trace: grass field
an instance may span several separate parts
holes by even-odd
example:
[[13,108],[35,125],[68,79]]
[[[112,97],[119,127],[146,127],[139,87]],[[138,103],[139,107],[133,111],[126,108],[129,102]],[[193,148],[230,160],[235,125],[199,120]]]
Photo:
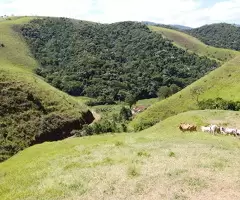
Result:
[[230,60],[235,57],[238,53],[239,52],[227,49],[216,48],[211,46],[206,45],[196,38],[182,32],[174,30],[161,27],[152,26],[148,26],[151,30],[161,34],[165,37],[173,41],[174,44],[179,47],[186,49],[199,55],[206,56],[210,58],[215,59],[221,61],[225,61]]
[[[235,57],[227,62],[217,69],[195,82],[178,93],[162,101],[155,103],[142,113],[136,116],[130,124],[130,128],[141,129],[141,127],[149,126],[169,117],[177,114],[183,112],[190,110],[198,109],[197,102],[193,97],[191,91],[195,88],[201,88],[202,92],[200,96],[199,95],[199,100],[214,98],[219,97],[228,100],[232,100],[236,101],[240,100],[240,86],[239,82],[240,78],[240,52],[235,52],[230,50],[226,50],[222,49],[224,51],[234,52]],[[192,40],[196,40],[196,39],[183,33],[177,31],[156,27],[158,29],[176,33],[184,35],[187,41],[189,36]],[[200,53],[204,52],[204,50],[200,50]],[[191,43],[191,40],[188,41]],[[204,45],[203,43],[200,44]]]
[[240,195],[239,185],[240,181],[240,141],[236,138],[228,136],[213,136],[206,133],[181,133],[176,126],[181,122],[192,122],[198,125],[205,125],[213,122],[240,128],[240,112],[220,111],[192,111],[169,118],[149,129],[138,133],[129,134],[117,134],[68,139],[58,142],[40,144],[29,148],[19,153],[5,162],[0,164],[0,200],[33,199],[75,199],[141,199],[221,199],[238,200]]

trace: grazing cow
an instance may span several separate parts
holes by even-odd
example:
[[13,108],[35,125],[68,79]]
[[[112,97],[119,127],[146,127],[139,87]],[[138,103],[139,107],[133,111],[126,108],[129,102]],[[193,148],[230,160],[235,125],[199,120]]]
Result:
[[240,129],[237,129],[236,135],[239,137],[240,135]]
[[190,128],[190,132],[197,131],[197,126],[195,125],[190,125],[189,130]]
[[225,128],[224,127],[220,127],[220,133],[226,135],[225,130]]
[[204,132],[211,132],[211,127],[209,127],[201,126],[201,131]]
[[179,129],[183,132],[187,131],[194,132],[192,131],[197,131],[197,126],[189,124],[182,123],[179,125]]
[[214,134],[217,133],[221,132],[220,131],[220,127],[219,127],[216,125],[210,125],[210,132]]
[[232,135],[236,136],[237,134],[237,129],[231,128],[223,128],[222,126],[222,131],[223,131],[225,135]]

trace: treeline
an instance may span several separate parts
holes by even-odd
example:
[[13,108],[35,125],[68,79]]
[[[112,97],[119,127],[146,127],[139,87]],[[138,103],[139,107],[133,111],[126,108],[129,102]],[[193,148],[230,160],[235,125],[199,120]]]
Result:
[[151,32],[147,26],[140,23],[132,22],[126,22],[116,23],[108,25],[68,19],[62,18],[45,18],[43,19],[36,19],[25,25],[21,29],[22,34],[26,39],[30,47],[33,54],[38,61],[40,65],[36,70],[37,74],[45,78],[49,83],[63,91],[75,96],[86,96],[94,98],[99,98],[101,102],[124,101],[130,95],[140,99],[156,97],[159,89],[164,86],[171,87],[184,88],[210,71],[218,67],[216,62],[205,57],[200,57],[195,54],[190,54],[186,51],[173,46],[169,40],[165,39],[159,34]]
[[186,32],[198,38],[206,44],[209,45],[222,48],[226,48],[240,51],[240,27],[233,25],[224,23],[220,23],[218,24],[206,25],[199,28],[189,30]]
[[214,99],[210,99],[201,101],[197,104],[199,104],[199,108],[203,110],[208,109],[226,110],[239,111],[240,111],[240,101],[225,100],[221,98],[218,98]]

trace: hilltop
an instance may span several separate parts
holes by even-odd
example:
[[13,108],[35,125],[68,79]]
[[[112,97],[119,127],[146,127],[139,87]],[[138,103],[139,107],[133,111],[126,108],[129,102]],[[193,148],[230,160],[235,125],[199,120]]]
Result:
[[191,27],[177,24],[166,24],[168,25],[164,24],[160,24],[155,22],[146,21],[141,22],[147,25],[156,26],[164,27],[167,28],[180,30],[185,31],[183,30],[188,30],[192,29]]
[[47,82],[63,91],[75,96],[87,96],[106,103],[117,101],[125,101],[129,95],[137,99],[141,99],[157,97],[158,89],[163,86],[179,88],[176,90],[180,90],[219,66],[217,62],[206,57],[189,53],[171,44],[169,40],[165,39],[159,34],[153,32],[145,25],[135,22],[122,22],[110,24],[101,24],[63,18],[46,18],[34,20],[20,28],[21,32],[27,41],[34,56],[40,65],[36,68],[36,73],[44,78]]
[[227,49],[219,48],[207,45],[196,38],[186,33],[175,30],[157,26],[150,26],[150,29],[155,32],[159,33],[165,37],[173,42],[173,44],[190,52],[195,53],[199,55],[206,56],[212,59],[214,59],[220,62],[225,62],[234,58],[238,53],[237,51]]
[[195,38],[183,33],[172,30],[168,30],[164,28],[155,27],[151,27],[152,30],[161,33],[173,40],[176,45],[183,48],[190,47],[189,49],[194,52],[205,55],[208,54],[209,58],[215,56],[215,58],[221,57],[219,56],[223,54],[227,57],[223,60],[229,60],[224,64],[220,67],[197,81],[192,84],[176,94],[164,100],[158,102],[149,107],[147,110],[135,117],[133,121],[131,122],[131,126],[136,130],[140,130],[150,126],[166,118],[188,110],[196,110],[200,109],[195,94],[198,89],[199,91],[198,101],[202,101],[212,99],[220,98],[231,101],[240,101],[240,96],[238,91],[240,91],[239,79],[240,69],[240,52],[225,49],[213,48],[212,47],[204,48],[206,46]]
[[216,24],[206,25],[195,29],[187,30],[187,34],[188,33],[196,37],[208,45],[209,45],[221,48],[226,48],[240,51],[240,27],[232,24],[222,23],[218,23],[220,24]]
[[0,22],[1,42],[5,46],[0,48],[0,134],[0,161],[3,161],[19,151],[34,144],[46,141],[53,141],[65,138],[71,135],[71,131],[75,129],[80,129],[82,125],[93,121],[93,116],[86,106],[76,101],[71,97],[47,84],[43,79],[33,73],[34,70],[38,65],[37,61],[33,58],[23,38],[16,31],[18,27],[15,25],[21,25],[28,22],[34,18],[22,17],[24,18],[14,18],[6,20]]

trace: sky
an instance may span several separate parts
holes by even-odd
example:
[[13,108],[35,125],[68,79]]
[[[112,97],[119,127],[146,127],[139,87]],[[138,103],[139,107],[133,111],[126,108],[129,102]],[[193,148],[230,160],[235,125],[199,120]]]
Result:
[[122,21],[150,21],[165,24],[178,24],[193,27],[198,27],[207,24],[223,22],[230,23],[240,24],[240,0],[0,0],[0,16],[6,15],[23,16],[44,16],[67,17],[84,20],[106,23],[110,23]]

